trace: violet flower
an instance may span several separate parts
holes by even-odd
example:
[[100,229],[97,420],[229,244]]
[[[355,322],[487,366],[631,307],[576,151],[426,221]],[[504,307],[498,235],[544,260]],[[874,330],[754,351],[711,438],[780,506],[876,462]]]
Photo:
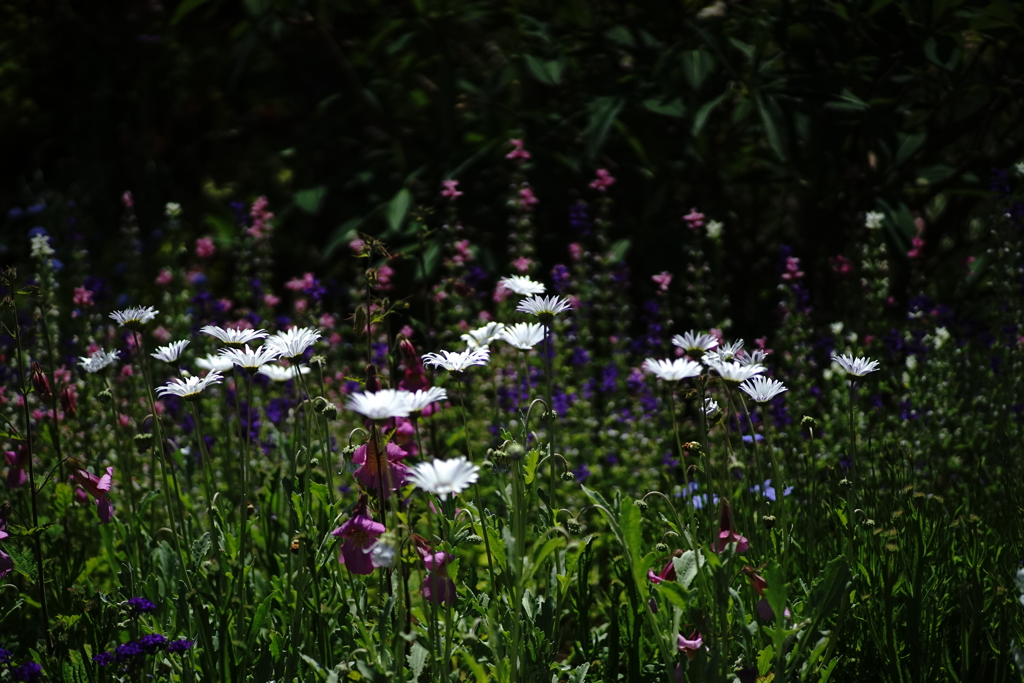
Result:
[[718,536],[712,547],[713,551],[720,554],[729,544],[736,543],[736,553],[743,554],[749,549],[749,540],[731,529],[731,511],[727,500],[722,499]]
[[[13,559],[8,555],[2,551],[0,551],[0,578],[5,577],[13,571],[14,567]],[[6,531],[6,519],[0,519],[0,540],[6,539],[9,535]]]
[[385,448],[387,463],[387,472],[381,478],[381,469],[384,465],[384,458],[377,453],[375,448],[371,454],[372,441],[360,447],[354,452],[352,462],[360,466],[354,473],[355,478],[366,488],[374,490],[381,490],[382,479],[390,482],[383,485],[388,486],[393,490],[397,490],[407,482],[409,468],[400,461],[407,456],[406,452],[392,442],[388,442]]
[[113,467],[106,467],[106,473],[100,478],[84,469],[76,470],[75,479],[84,490],[96,500],[98,514],[101,524],[109,522],[113,513],[113,505],[106,495],[111,489],[113,481],[112,477],[114,469]]
[[344,564],[353,574],[370,575],[375,568],[369,551],[380,535],[384,533],[386,529],[384,525],[374,521],[367,512],[368,496],[364,494],[360,497],[353,514],[347,521],[333,531],[332,535],[345,539],[339,555],[339,563]]
[[5,451],[6,459],[10,467],[7,478],[7,486],[12,489],[18,488],[25,484],[27,480],[27,476],[25,469],[28,463],[28,451],[26,445],[18,446],[17,451]]
[[444,551],[434,552],[423,543],[417,549],[428,571],[421,585],[421,595],[427,600],[435,604],[448,606],[454,603],[456,588],[454,581],[447,575],[447,565],[453,561],[454,556]]

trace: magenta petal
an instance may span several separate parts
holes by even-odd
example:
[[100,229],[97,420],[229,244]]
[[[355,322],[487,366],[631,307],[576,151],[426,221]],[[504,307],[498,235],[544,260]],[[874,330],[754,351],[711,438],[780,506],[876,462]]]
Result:
[[14,568],[14,564],[12,558],[4,552],[0,551],[0,578],[6,577]]
[[651,582],[655,584],[659,584],[662,582],[662,578],[655,574],[654,574],[653,570],[649,569],[648,572],[648,578]]
[[355,574],[366,575],[372,574],[375,569],[371,561],[371,557],[363,546],[352,540],[348,540],[343,544],[339,558],[339,562],[345,565],[349,571]]
[[439,572],[431,572],[425,577],[421,587],[421,595],[430,602],[441,605],[450,605],[454,603],[456,588],[453,580],[449,577]]
[[113,513],[113,505],[107,498],[99,498],[97,501],[97,512],[101,524],[109,522]]
[[7,486],[12,489],[18,488],[24,485],[27,480],[27,475],[23,468],[17,467],[12,467],[8,473],[7,482]]

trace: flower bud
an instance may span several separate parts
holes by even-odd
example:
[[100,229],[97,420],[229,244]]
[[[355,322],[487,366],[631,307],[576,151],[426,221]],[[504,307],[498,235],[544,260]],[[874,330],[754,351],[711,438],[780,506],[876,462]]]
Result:
[[33,362],[31,365],[32,382],[36,392],[44,400],[49,400],[52,396],[51,389],[47,378],[37,362]]
[[105,389],[97,394],[97,399],[99,403],[106,405],[112,401],[113,397],[112,393],[109,389]]
[[512,442],[505,447],[506,454],[513,460],[520,460],[524,456],[526,451],[524,447],[518,443]]
[[669,551],[669,546],[663,542],[659,542],[655,547],[655,550],[659,553],[665,553]]
[[153,440],[153,435],[150,433],[139,433],[134,436],[134,441],[138,450],[143,451],[149,448]]
[[771,530],[774,526],[777,518],[773,515],[765,515],[762,519],[766,530]]
[[568,482],[575,481],[576,477],[574,473],[570,471],[565,471],[560,475],[562,480]]
[[639,498],[634,501],[636,506],[640,511],[642,513],[647,511],[649,507],[647,503]]
[[76,398],[70,386],[65,386],[61,393],[61,403],[63,411],[68,415],[73,416],[77,415]]
[[570,518],[565,523],[565,527],[568,532],[572,535],[578,535],[582,533],[582,527],[578,521],[574,519]]
[[816,421],[813,417],[809,416],[804,416],[801,421],[801,426],[807,428],[812,429],[816,428]]
[[471,534],[465,538],[465,541],[470,544],[477,545],[483,543],[483,538],[476,534]]
[[365,392],[370,393],[380,392],[382,386],[378,374],[376,366],[372,363],[366,365],[365,374],[366,379],[365,386]]

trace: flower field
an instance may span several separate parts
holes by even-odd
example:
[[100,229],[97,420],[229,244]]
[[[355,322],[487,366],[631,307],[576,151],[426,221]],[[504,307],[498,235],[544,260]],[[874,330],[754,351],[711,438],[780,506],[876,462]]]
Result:
[[[1024,377],[1021,225],[1009,189],[976,234],[976,253],[954,277],[972,289],[947,303],[914,266],[927,238],[919,231],[908,254],[893,254],[882,229],[891,216],[867,211],[855,245],[824,274],[843,317],[826,319],[812,307],[806,266],[791,248],[778,253],[775,324],[744,340],[737,335],[719,273],[730,252],[730,227],[692,207],[679,207],[676,225],[688,254],[673,271],[631,274],[610,225],[617,180],[604,168],[565,210],[574,231],[562,263],[541,263],[533,214],[545,192],[527,183],[529,145],[514,139],[502,152],[515,180],[502,200],[510,238],[506,261],[487,269],[458,211],[464,193],[456,179],[445,180],[429,207],[418,207],[401,246],[355,232],[331,277],[279,272],[274,244],[286,238],[264,197],[236,206],[230,234],[210,235],[186,225],[178,205],[168,205],[160,230],[139,231],[130,193],[109,245],[121,262],[112,272],[96,268],[75,228],[75,207],[53,193],[8,216],[0,297],[0,438],[6,465],[0,532],[0,681],[362,681],[637,682],[1020,681],[1024,659],[1024,468],[1020,451]],[[890,278],[894,258],[911,263],[902,298]]]

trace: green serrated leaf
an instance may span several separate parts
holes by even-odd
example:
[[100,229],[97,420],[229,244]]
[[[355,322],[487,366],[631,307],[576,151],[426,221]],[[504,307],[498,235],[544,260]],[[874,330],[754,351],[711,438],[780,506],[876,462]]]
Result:
[[666,581],[657,585],[656,589],[657,593],[669,601],[674,606],[681,610],[685,611],[689,608],[688,593],[682,585],[676,582]]
[[757,654],[757,660],[758,676],[765,676],[769,671],[771,667],[774,655],[774,648],[769,644]]
[[408,664],[411,671],[413,680],[417,680],[424,670],[429,653],[427,649],[416,641],[412,646],[407,657]]
[[26,577],[31,581],[35,581],[37,576],[37,567],[30,553],[21,549],[15,544],[5,544],[5,550],[14,562],[14,570]]
[[211,533],[206,532],[199,538],[192,543],[192,559],[196,566],[199,566],[205,558],[209,551],[212,545]]
[[630,565],[632,575],[638,590],[642,595],[646,588],[646,574],[647,568],[642,562],[643,556],[641,525],[642,515],[632,498],[628,498],[622,503],[619,515],[619,525]]
[[704,565],[704,557],[703,553],[699,551],[687,550],[679,557],[674,557],[672,561],[675,569],[677,580],[684,588],[689,589],[697,575],[700,566]]
[[535,448],[529,451],[526,456],[523,463],[524,480],[527,485],[532,484],[536,476],[536,472],[540,456],[540,450]]
[[585,679],[590,667],[590,662],[585,662],[576,668],[569,676],[569,683],[584,683]]
[[324,507],[328,507],[330,503],[329,496],[329,489],[325,484],[314,481],[310,481],[309,484],[310,489],[314,495],[321,503]]
[[487,534],[491,552],[497,565],[503,570],[507,568],[508,563],[505,548],[505,542],[499,534],[497,530],[490,526],[487,526]]

